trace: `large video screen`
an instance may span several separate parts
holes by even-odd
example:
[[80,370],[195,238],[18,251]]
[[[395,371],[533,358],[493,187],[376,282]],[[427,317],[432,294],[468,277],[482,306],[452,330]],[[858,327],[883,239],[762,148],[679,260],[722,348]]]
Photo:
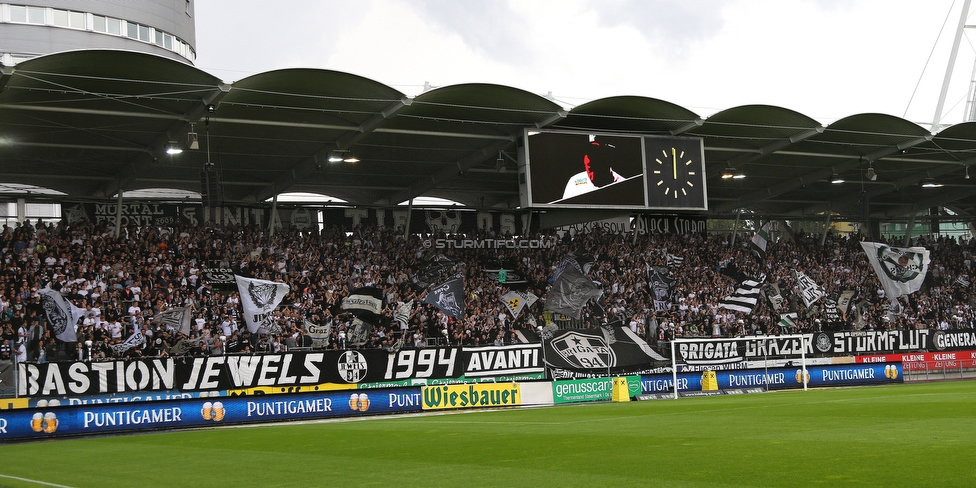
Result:
[[707,210],[702,139],[595,133],[547,131],[526,131],[524,138],[525,180],[523,200],[530,207],[574,208],[668,209]]

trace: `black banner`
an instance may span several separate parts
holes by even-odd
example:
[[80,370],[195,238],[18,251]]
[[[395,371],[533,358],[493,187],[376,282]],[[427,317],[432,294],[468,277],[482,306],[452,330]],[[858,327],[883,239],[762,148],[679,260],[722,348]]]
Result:
[[5,361],[0,361],[0,396],[13,396],[15,387],[14,382],[14,362],[7,360]]
[[55,396],[175,390],[198,391],[270,387],[306,386],[324,383],[354,383],[412,379],[440,379],[458,377],[463,373],[460,348],[443,347],[423,349],[402,349],[392,354],[384,350],[302,352],[260,355],[236,355],[190,358],[160,358],[119,361],[22,364],[18,367],[19,382],[18,389],[19,396]]
[[823,357],[857,355],[875,353],[902,353],[922,351],[936,351],[940,344],[946,350],[970,349],[976,346],[976,336],[973,332],[957,331],[906,330],[902,331],[857,331],[805,334],[803,344],[796,338],[785,338],[781,336],[757,336],[717,341],[697,341],[675,343],[676,351],[680,363],[692,365],[716,365],[736,363],[742,361],[781,357],[801,357],[801,346],[806,356]]
[[201,271],[201,277],[204,283],[211,285],[213,290],[222,291],[236,291],[238,290],[234,275],[234,270],[227,268],[203,268]]
[[464,376],[468,378],[501,376],[544,372],[541,344],[520,344],[508,346],[467,347],[462,350],[463,365],[465,365]]
[[642,368],[648,368],[666,359],[655,352],[639,337],[626,327],[613,327],[608,329],[575,329],[557,330],[550,339],[543,341],[544,357],[546,364],[554,368],[578,371],[608,371],[616,373]]
[[[271,206],[237,207],[206,207],[201,205],[148,203],[122,203],[121,213],[117,203],[62,203],[62,216],[68,223],[91,222],[98,224],[103,223],[114,226],[117,216],[121,216],[120,220],[123,227],[131,225],[142,226],[150,225],[163,227],[178,224],[196,226],[208,222],[244,226],[253,224],[259,227],[267,227],[272,215]],[[275,228],[317,228],[318,221],[317,217],[318,209],[309,207],[278,205]]]

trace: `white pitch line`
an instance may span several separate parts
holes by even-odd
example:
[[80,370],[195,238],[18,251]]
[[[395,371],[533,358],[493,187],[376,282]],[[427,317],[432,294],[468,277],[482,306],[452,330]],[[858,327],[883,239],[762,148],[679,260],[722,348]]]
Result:
[[0,474],[0,478],[5,478],[10,479],[41,485],[59,488],[74,488],[69,486],[42,481],[8,475]]

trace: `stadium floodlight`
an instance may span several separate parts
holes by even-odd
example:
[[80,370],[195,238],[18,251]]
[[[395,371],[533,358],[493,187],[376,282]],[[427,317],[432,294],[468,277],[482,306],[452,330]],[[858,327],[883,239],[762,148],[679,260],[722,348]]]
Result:
[[[748,343],[753,343],[763,350],[772,350],[764,344],[773,341],[784,341],[795,340],[799,343],[800,377],[804,391],[808,391],[809,375],[808,377],[806,350],[811,337],[801,334],[790,334],[786,335],[752,336],[729,338],[687,338],[675,339],[671,341],[671,362],[674,400],[679,398],[678,364],[679,350],[686,350],[693,345],[696,351],[708,357],[708,351],[729,351],[733,350],[730,345],[741,354],[732,359],[726,355],[723,359],[715,361],[715,367],[730,363],[726,360],[744,361],[748,359],[746,353]],[[767,359],[764,355],[762,361],[767,369],[770,362],[782,362],[796,359],[771,358]]]

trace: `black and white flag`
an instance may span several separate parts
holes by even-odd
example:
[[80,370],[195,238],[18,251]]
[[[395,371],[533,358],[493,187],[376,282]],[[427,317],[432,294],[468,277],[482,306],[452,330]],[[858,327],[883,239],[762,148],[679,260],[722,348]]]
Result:
[[364,321],[358,317],[354,317],[352,322],[346,333],[346,340],[348,345],[359,347],[365,344],[371,335],[372,331],[372,324]]
[[841,322],[842,321],[840,312],[837,303],[834,299],[828,297],[824,299],[824,308],[823,312],[827,323],[833,325]]
[[747,313],[751,313],[757,305],[761,290],[761,282],[750,278],[747,278],[737,287],[733,294],[724,298],[719,301],[719,307]]
[[892,299],[918,291],[926,275],[930,261],[929,251],[921,247],[892,247],[882,243],[860,242],[886,293],[887,298]]
[[407,302],[399,302],[394,313],[394,321],[398,323],[401,329],[405,329],[409,327],[409,322],[414,306],[414,299]]
[[384,306],[383,295],[383,291],[378,287],[363,287],[352,290],[351,294],[342,300],[341,308],[345,311],[362,319],[372,324],[377,324]]
[[822,286],[817,283],[800,271],[792,270],[796,284],[796,291],[801,297],[804,303],[804,306],[808,308],[820,299],[825,296],[825,292]]
[[673,302],[673,287],[675,279],[661,273],[656,269],[652,267],[648,267],[648,283],[652,297],[654,307],[655,311],[666,311],[671,309]]
[[672,253],[665,252],[666,261],[666,265],[668,269],[672,270],[676,270],[682,266],[684,262],[685,258]]
[[784,327],[791,328],[796,326],[795,320],[797,319],[798,313],[785,313],[780,315],[780,319],[778,323],[779,327]]
[[190,335],[192,312],[190,307],[176,307],[160,312],[153,316],[152,323],[181,333],[185,335]]
[[544,360],[550,367],[576,371],[587,371],[614,372],[623,370],[650,366],[667,360],[651,348],[646,342],[627,327],[611,327],[609,331],[605,329],[583,329],[555,330],[547,337],[543,335]]
[[75,327],[78,321],[83,315],[85,310],[75,306],[64,298],[58,291],[45,287],[39,291],[42,306],[49,325],[54,336],[59,340],[63,342],[77,342],[77,337]]
[[548,281],[550,284],[555,283],[564,271],[570,268],[575,268],[581,274],[586,275],[592,266],[594,258],[591,254],[579,252],[575,252],[569,254],[556,268]]
[[137,324],[134,328],[133,332],[126,340],[121,343],[111,345],[111,348],[115,356],[121,356],[131,348],[140,346],[146,342],[146,338],[142,333]]
[[784,301],[778,284],[774,283],[770,283],[768,284],[764,284],[761,288],[762,294],[766,299],[773,311],[778,312],[782,307]]
[[246,325],[251,333],[256,333],[262,327],[269,331],[277,327],[271,314],[281,302],[290,289],[288,285],[284,283],[262,280],[235,275],[235,279],[238,287],[244,312]]
[[546,297],[544,309],[579,319],[581,310],[588,301],[600,299],[604,291],[592,281],[579,269],[574,266],[567,266],[559,275],[551,287]]
[[848,312],[852,303],[853,298],[856,292],[853,290],[843,290],[840,294],[837,300],[837,307],[842,317],[846,317],[847,312]]
[[769,238],[769,233],[773,226],[773,222],[771,221],[763,225],[752,237],[750,243],[760,260],[765,259],[767,245]]
[[428,292],[423,302],[433,305],[447,315],[456,319],[462,319],[464,315],[464,294],[463,279],[461,274],[457,274],[447,281],[435,287]]

